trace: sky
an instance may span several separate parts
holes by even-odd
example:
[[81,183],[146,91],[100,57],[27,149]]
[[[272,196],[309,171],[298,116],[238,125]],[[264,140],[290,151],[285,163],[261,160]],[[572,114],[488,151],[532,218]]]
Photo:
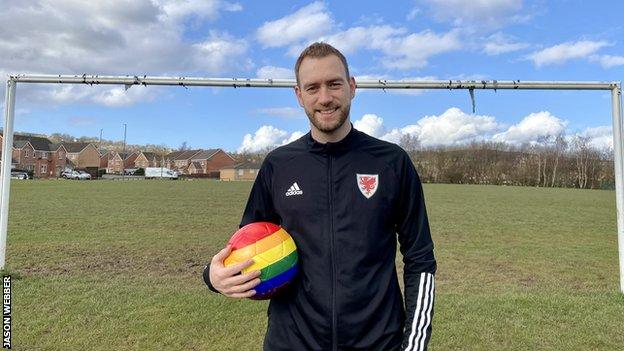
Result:
[[[624,28],[618,15],[624,11],[623,1],[541,0],[533,1],[511,0],[323,1],[120,0],[108,1],[52,0],[20,1],[0,0],[0,74],[79,74],[233,78],[294,78],[293,65],[302,48],[315,41],[326,41],[345,53],[354,79],[441,80],[514,80],[621,81],[624,71]],[[126,91],[123,86],[17,84],[15,131],[44,134],[61,133],[102,138],[109,140],[123,140],[124,123],[127,127],[127,144],[154,144],[177,148],[185,142],[192,148],[222,148],[230,152],[255,151],[288,143],[309,132],[309,123],[291,88],[132,87]],[[596,148],[612,147],[611,94],[607,91],[476,91],[476,112],[467,90],[359,90],[351,105],[351,119],[356,129],[395,143],[406,133],[418,138],[423,146],[460,145],[474,141],[501,141],[516,145],[559,134],[588,136]],[[5,96],[5,84],[1,85],[0,93]]]

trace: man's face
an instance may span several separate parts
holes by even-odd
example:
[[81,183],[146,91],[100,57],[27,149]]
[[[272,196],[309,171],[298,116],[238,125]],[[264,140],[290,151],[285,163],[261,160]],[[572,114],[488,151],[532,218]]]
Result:
[[299,103],[304,109],[312,125],[317,131],[327,134],[331,134],[343,126],[349,117],[351,99],[355,96],[355,81],[351,78],[347,77],[345,69],[340,59],[333,54],[322,58],[316,58],[306,57],[301,63],[299,70],[299,84],[295,89]]

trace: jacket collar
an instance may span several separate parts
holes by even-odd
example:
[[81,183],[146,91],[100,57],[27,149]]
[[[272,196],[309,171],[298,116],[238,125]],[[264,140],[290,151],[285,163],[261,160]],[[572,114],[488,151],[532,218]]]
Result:
[[315,153],[333,154],[342,151],[350,149],[356,141],[359,131],[355,130],[351,122],[351,128],[348,134],[344,138],[339,141],[335,142],[320,143],[312,138],[311,131],[306,134],[305,139],[308,150]]

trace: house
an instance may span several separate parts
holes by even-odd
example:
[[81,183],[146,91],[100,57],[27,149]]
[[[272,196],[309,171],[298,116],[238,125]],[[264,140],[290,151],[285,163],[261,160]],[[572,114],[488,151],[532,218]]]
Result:
[[177,170],[183,174],[188,174],[188,168],[191,162],[191,160],[194,156],[203,150],[187,150],[189,151],[184,151],[180,153],[175,157],[173,159],[173,166],[172,168]]
[[14,140],[13,145],[13,159],[15,160],[12,164],[12,168],[28,171],[32,171],[34,176],[35,164],[36,164],[35,149],[29,141],[25,140]]
[[141,151],[137,156],[134,162],[134,168],[160,167],[162,160],[156,153],[152,152],[147,152]]
[[[41,178],[58,177],[66,166],[67,160],[66,156],[67,152],[66,148],[59,144],[54,144],[47,137],[38,135],[14,133],[13,138],[13,161],[12,168],[32,171],[35,178]],[[0,142],[2,142],[2,136],[0,133]]]
[[135,151],[127,155],[124,159],[124,169],[129,169],[138,168],[136,167],[135,166],[135,161],[139,155],[139,154],[140,153]]
[[165,167],[172,169],[174,169],[174,160],[180,155],[187,151],[175,151],[165,155],[164,159],[164,163]]
[[[237,162],[234,158],[227,153],[221,149],[210,149],[208,150],[202,150],[191,158],[191,163],[195,164],[196,163],[200,164],[201,172],[196,173],[202,173],[212,175],[216,178],[219,178],[219,173],[220,169],[229,167],[233,167]],[[198,168],[196,165],[194,168]]]
[[187,170],[188,170],[188,174],[204,174],[203,169],[203,168],[200,162],[191,162]]
[[102,149],[98,151],[100,151],[100,163],[99,168],[102,169],[106,169],[106,173],[112,173],[110,172],[109,171],[109,162],[114,158],[115,154],[115,152]]
[[231,181],[236,180],[255,180],[260,168],[260,164],[255,162],[249,161],[239,163],[233,166],[220,169],[220,180],[227,180]]
[[97,169],[100,165],[100,154],[97,148],[93,143],[85,142],[61,142],[60,144],[67,150],[67,158],[72,164],[73,168],[88,169],[93,168]]
[[115,151],[111,151],[111,156],[108,161],[106,169],[107,174],[121,174],[123,170],[124,166],[124,159],[128,157],[130,153],[123,153]]

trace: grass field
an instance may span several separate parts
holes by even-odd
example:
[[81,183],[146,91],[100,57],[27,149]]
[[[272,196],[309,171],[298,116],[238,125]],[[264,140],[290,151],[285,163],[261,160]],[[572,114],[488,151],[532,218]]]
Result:
[[[266,325],[266,302],[231,300],[209,292],[200,278],[203,266],[236,229],[251,183],[205,181],[12,181],[7,254],[7,271],[13,275],[13,350],[260,350]],[[439,267],[436,284],[437,292],[431,350],[624,350],[624,295],[619,293],[615,207],[615,193],[610,191],[426,184],[425,192]]]

